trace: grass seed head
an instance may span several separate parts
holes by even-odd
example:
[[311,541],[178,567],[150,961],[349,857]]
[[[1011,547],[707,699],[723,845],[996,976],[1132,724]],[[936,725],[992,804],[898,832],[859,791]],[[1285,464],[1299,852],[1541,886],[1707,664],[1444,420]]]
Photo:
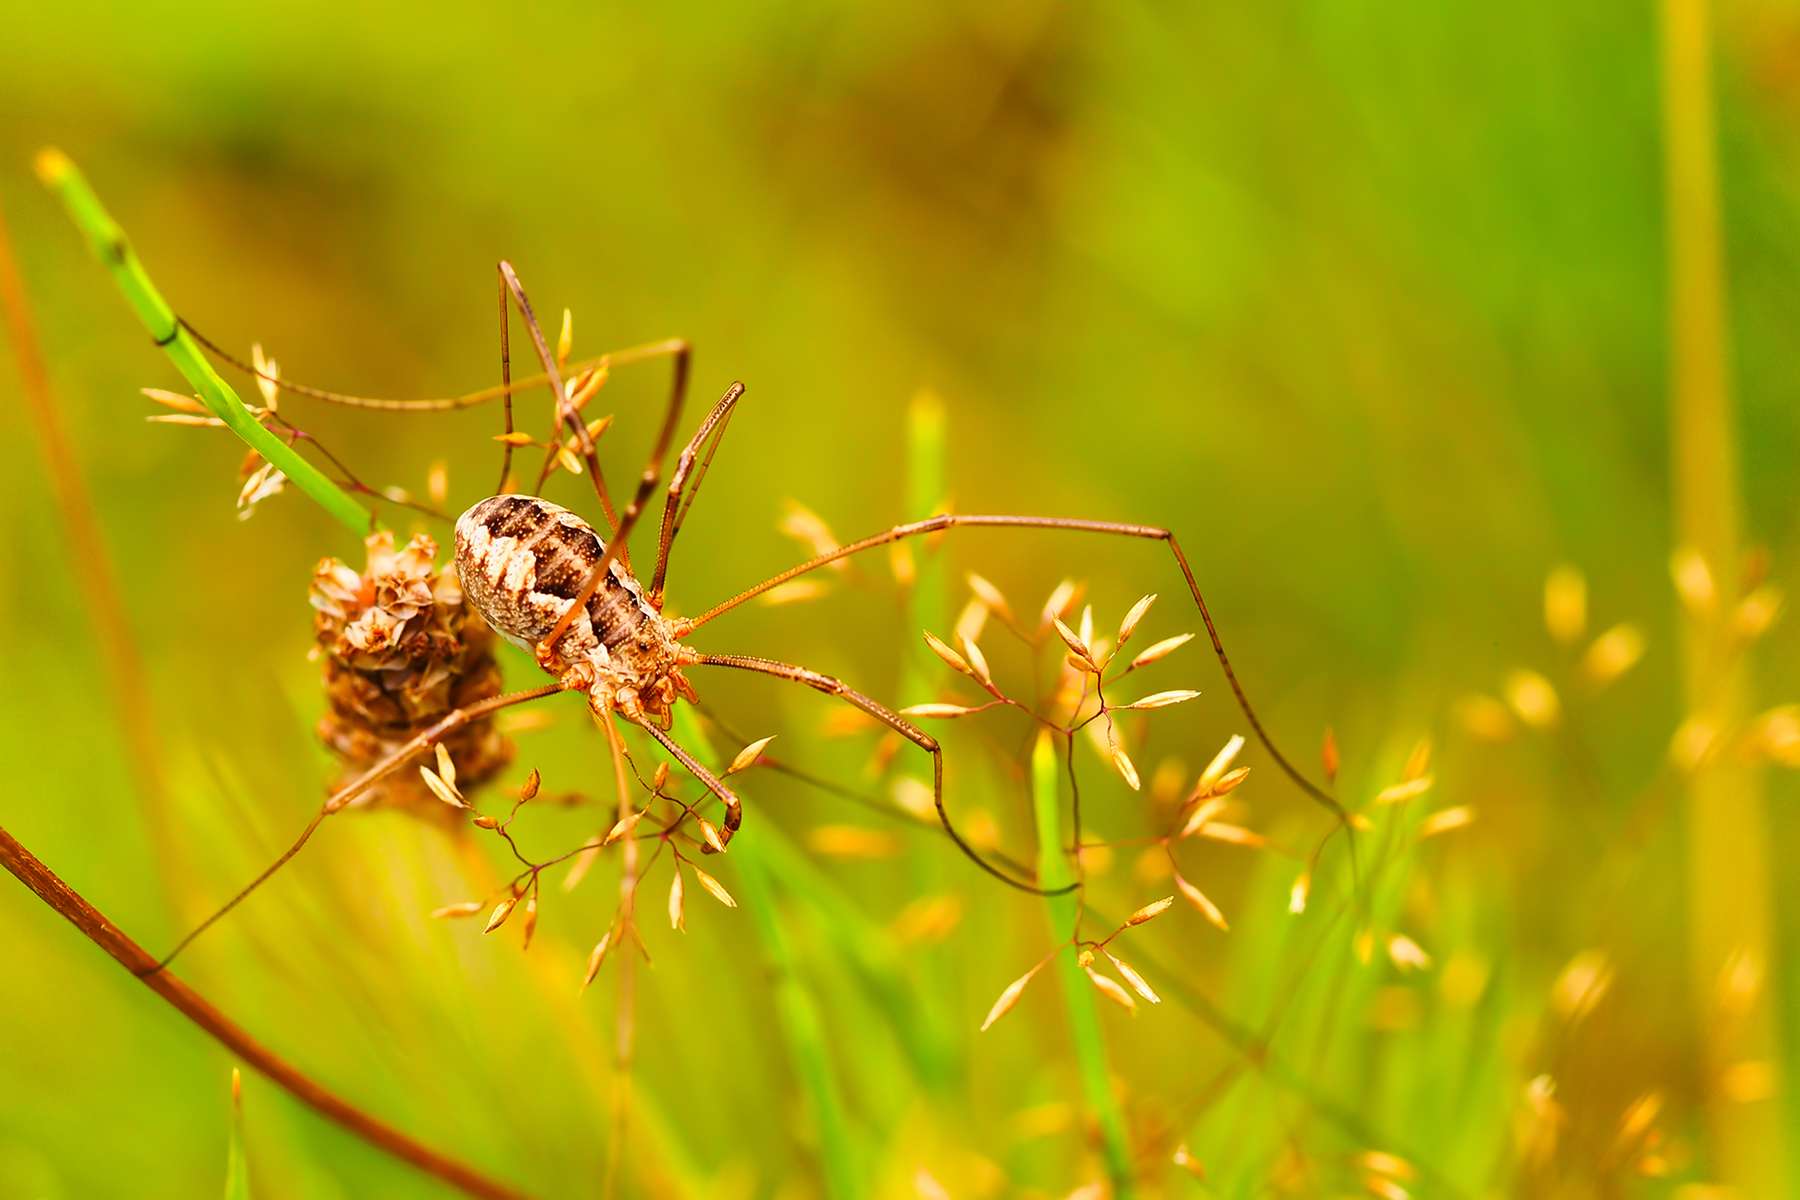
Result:
[[[1226,773],[1246,742],[1242,735],[1233,735],[1201,774],[1196,785],[1196,794],[1206,794]],[[1191,638],[1191,633],[1183,638]]]
[[697,867],[691,867],[695,875],[702,886],[718,901],[728,907],[734,908],[738,906],[736,901],[720,883],[713,877]]
[[482,910],[485,906],[481,901],[467,901],[445,905],[434,910],[430,915],[433,919],[462,918],[474,915]]
[[562,446],[558,448],[556,459],[562,468],[574,475],[579,476],[583,473],[583,463],[568,446]]
[[479,814],[474,818],[473,823],[479,828],[490,830],[498,829],[501,823],[495,818],[486,814]]
[[434,748],[438,774],[444,783],[455,790],[457,779],[455,765],[447,748],[442,742],[438,742]]
[[208,417],[210,411],[196,398],[156,388],[146,387],[140,389],[141,393],[154,402],[183,413]]
[[1176,885],[1182,895],[1201,911],[1204,916],[1222,931],[1229,932],[1229,926],[1219,908],[1196,887],[1190,883],[1178,873],[1174,876]]
[[485,933],[491,933],[505,922],[518,902],[518,896],[509,896],[496,906],[483,931]]
[[652,791],[660,793],[669,779],[670,769],[668,762],[659,762],[653,774],[652,785]]
[[516,431],[493,436],[494,441],[517,448],[533,445],[535,440],[528,432]]
[[1074,657],[1081,661],[1087,669],[1096,669],[1092,653],[1086,641],[1079,636],[1058,617],[1052,616],[1049,621],[1057,634],[1068,647]]
[[725,853],[727,848],[716,826],[704,817],[696,818],[704,843],[712,853]]
[[770,735],[746,745],[734,758],[725,773],[729,775],[745,769],[754,764],[763,751],[774,739],[775,735]]
[[1199,697],[1200,691],[1182,689],[1159,692],[1145,697],[1127,706],[1132,709],[1144,710],[1171,706]]
[[975,677],[976,673],[968,661],[926,629],[922,634],[930,649],[941,659],[958,672]]
[[814,580],[798,579],[776,586],[763,594],[759,602],[766,606],[774,607],[807,601],[824,594],[824,588]]
[[644,811],[633,811],[613,825],[602,841],[602,846],[610,845],[629,833],[644,816]]
[[685,931],[684,915],[683,884],[679,862],[677,863],[672,878],[668,901],[668,912],[672,929]]
[[1073,604],[1077,595],[1077,586],[1073,580],[1064,579],[1051,593],[1042,609],[1042,621],[1046,624],[1061,617]]
[[536,927],[538,911],[538,903],[537,894],[535,888],[526,899],[523,927],[522,948],[529,949]]
[[565,367],[572,349],[572,310],[565,307],[556,349],[556,359],[559,369]]
[[443,505],[448,497],[448,480],[446,464],[440,461],[432,464],[429,470],[427,480],[427,492],[434,504]]
[[1310,872],[1304,872],[1296,878],[1290,889],[1288,908],[1289,914],[1299,914],[1304,912],[1307,904],[1310,888]]
[[1129,916],[1124,924],[1128,927],[1140,925],[1154,919],[1174,904],[1174,896],[1169,896],[1142,907]]
[[1157,594],[1149,594],[1140,599],[1127,613],[1119,628],[1117,641],[1120,648],[1126,643],[1143,617],[1157,598]]
[[980,1028],[980,1032],[984,1032],[1015,1006],[1025,988],[1049,959],[1044,959],[1006,987],[991,1008]]
[[597,975],[607,952],[611,938],[610,929],[602,938],[591,953],[588,959],[580,991],[584,992]]
[[1388,939],[1387,948],[1390,957],[1397,967],[1404,971],[1429,968],[1431,961],[1430,956],[1413,940],[1403,935],[1395,934]]
[[1192,1155],[1185,1143],[1177,1146],[1172,1157],[1172,1162],[1199,1180],[1203,1180],[1207,1177],[1205,1169],[1198,1159]]
[[955,631],[958,640],[966,644],[979,638],[984,630],[989,610],[988,606],[979,597],[969,600],[956,620]]
[[430,792],[445,804],[453,808],[463,808],[467,806],[462,798],[451,785],[445,782],[437,772],[428,767],[421,765],[418,769],[420,776]]
[[1191,640],[1195,636],[1191,632],[1160,640],[1136,656],[1130,664],[1132,669],[1148,665],[1161,659]]
[[975,595],[985,607],[1007,619],[1011,619],[1012,612],[1003,594],[990,582],[978,574],[970,573],[967,577],[967,582]]
[[1113,764],[1129,787],[1135,791],[1141,789],[1140,777],[1125,748],[1123,736],[1115,725],[1108,718],[1108,753]]
[[991,670],[974,637],[965,635],[961,639],[972,671],[976,679],[991,688],[993,683]]
[[1139,995],[1152,1004],[1161,1004],[1160,998],[1141,975],[1127,964],[1108,951],[1106,955],[1120,975]]
[[529,802],[538,795],[541,784],[541,775],[537,768],[533,768],[519,788],[519,799],[521,803]]
[[1084,969],[1093,986],[1102,993],[1135,1015],[1137,1011],[1137,1004],[1129,992],[1115,981],[1108,977],[1101,975],[1090,966]]
[[1191,836],[1200,830],[1214,817],[1218,815],[1228,806],[1228,802],[1218,797],[1213,797],[1199,806],[1190,816],[1177,837],[1181,839]]
[[1243,827],[1214,821],[1205,823],[1198,831],[1199,836],[1253,848],[1266,848],[1270,843],[1265,836]]
[[960,705],[944,703],[924,703],[905,707],[898,710],[901,715],[925,718],[955,718],[975,712],[974,708]]
[[[840,548],[840,543],[821,517],[796,501],[789,499],[784,502],[785,514],[778,526],[779,531],[807,545],[815,557],[831,554]],[[841,569],[845,564],[833,564]]]
[[1334,784],[1340,766],[1338,750],[1333,730],[1327,726],[1324,735],[1321,752],[1321,767],[1328,784]]

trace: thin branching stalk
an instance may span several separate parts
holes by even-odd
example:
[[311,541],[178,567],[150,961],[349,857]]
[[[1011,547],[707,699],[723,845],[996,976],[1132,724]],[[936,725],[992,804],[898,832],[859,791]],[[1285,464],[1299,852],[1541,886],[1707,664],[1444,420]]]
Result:
[[[1730,634],[1741,586],[1741,525],[1736,420],[1731,390],[1711,66],[1708,0],[1664,0],[1662,11],[1666,211],[1670,281],[1671,462],[1678,555],[1698,555],[1711,572],[1714,594],[1711,605],[1691,604],[1682,628],[1686,712],[1724,741],[1743,722],[1749,698],[1747,662]],[[1740,1061],[1778,1062],[1770,982],[1774,965],[1769,861],[1760,768],[1749,762],[1719,761],[1697,769],[1690,784],[1687,838],[1691,885],[1690,954],[1695,1008],[1703,1029],[1713,1180],[1752,1195],[1783,1195],[1785,1182],[1779,1100],[1770,1098],[1744,1103],[1720,1085],[1725,1072]]]
[[[733,840],[729,856],[736,869],[744,908],[754,924],[773,983],[775,998],[795,1073],[814,1124],[829,1200],[854,1200],[864,1194],[861,1172],[857,1169],[849,1118],[839,1089],[828,1043],[815,1000],[803,977],[778,910],[774,867],[753,834]],[[676,707],[676,736],[704,762],[718,762],[709,740],[689,707]]]
[[442,1155],[332,1093],[267,1048],[168,970],[157,970],[158,961],[72,889],[4,829],[0,827],[0,863],[77,929],[217,1042],[307,1106],[367,1142],[470,1195],[491,1200],[524,1200],[526,1193],[490,1179],[471,1168]]
[[4,215],[0,210],[0,315],[4,316],[27,406],[45,460],[68,545],[68,557],[95,631],[102,668],[125,743],[127,768],[133,779],[171,913],[195,919],[198,899],[186,884],[192,877],[181,842],[174,835],[167,777],[141,661],[126,614],[126,609],[91,499],[53,393]]
[[208,410],[330,514],[361,537],[375,526],[372,514],[262,424],[248,410],[233,390],[218,374],[152,282],[122,230],[110,216],[76,165],[58,150],[46,148],[35,161],[40,180],[57,196],[158,346],[193,387]]
[[[1085,1101],[1099,1125],[1105,1164],[1115,1198],[1126,1200],[1134,1194],[1135,1182],[1123,1113],[1112,1088],[1109,1068],[1095,1000],[1095,990],[1078,960],[1078,950],[1074,942],[1082,906],[1078,892],[1045,897],[1054,939],[1064,944],[1057,954],[1057,967],[1064,994],[1071,1040]],[[1071,881],[1071,871],[1063,846],[1058,798],[1060,763],[1051,733],[1040,732],[1031,760],[1032,793],[1039,846],[1039,883],[1047,889],[1061,888]]]

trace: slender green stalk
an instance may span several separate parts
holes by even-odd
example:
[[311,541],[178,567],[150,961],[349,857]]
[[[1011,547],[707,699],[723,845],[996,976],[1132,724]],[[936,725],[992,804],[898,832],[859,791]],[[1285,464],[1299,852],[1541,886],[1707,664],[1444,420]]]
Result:
[[361,537],[375,526],[371,513],[250,414],[232,388],[220,377],[150,279],[121,228],[112,219],[78,168],[61,151],[51,148],[40,152],[35,165],[41,181],[57,196],[152,337],[195,390],[209,411],[292,481],[295,486]]
[[[861,1173],[857,1170],[849,1119],[839,1090],[823,1025],[810,990],[801,975],[777,907],[775,880],[778,874],[759,840],[758,830],[749,830],[733,841],[729,857],[737,869],[737,879],[744,907],[756,929],[773,982],[775,998],[793,1066],[816,1130],[821,1164],[830,1200],[855,1200],[864,1193]],[[676,736],[703,761],[719,761],[690,707],[676,707]]]
[[[1127,1200],[1134,1193],[1135,1183],[1123,1112],[1113,1092],[1095,998],[1095,991],[1078,959],[1078,952],[1073,943],[1082,906],[1078,892],[1046,897],[1053,939],[1071,942],[1058,951],[1057,969],[1062,982],[1071,1038],[1084,1097],[1099,1125],[1105,1162],[1116,1199]],[[1070,882],[1071,873],[1062,845],[1058,799],[1060,770],[1052,734],[1042,731],[1032,754],[1032,791],[1039,846],[1039,882],[1047,889],[1059,888]]]
[[[1675,525],[1681,553],[1697,553],[1711,569],[1716,594],[1711,605],[1692,605],[1682,630],[1686,708],[1690,719],[1706,722],[1723,742],[1744,719],[1749,701],[1748,665],[1730,630],[1738,596],[1741,529],[1736,421],[1730,381],[1723,242],[1720,223],[1708,0],[1662,0],[1666,214],[1670,277],[1671,458]],[[1712,1179],[1753,1196],[1784,1194],[1785,1170],[1779,1098],[1762,1098],[1746,1103],[1719,1085],[1726,1071],[1739,1062],[1780,1060],[1770,981],[1775,961],[1768,840],[1759,767],[1727,755],[1695,772],[1689,787],[1690,959],[1695,1010],[1702,1024]],[[1757,980],[1746,987],[1725,987],[1726,979]]]
[[[911,544],[915,573],[908,600],[909,627],[899,692],[905,704],[928,702],[938,698],[935,689],[944,667],[923,645],[918,632],[925,628],[946,636],[947,577],[941,555],[928,538]],[[906,421],[905,519],[909,521],[923,520],[943,510],[947,497],[946,464],[946,419],[943,403],[935,392],[921,389],[908,406]]]

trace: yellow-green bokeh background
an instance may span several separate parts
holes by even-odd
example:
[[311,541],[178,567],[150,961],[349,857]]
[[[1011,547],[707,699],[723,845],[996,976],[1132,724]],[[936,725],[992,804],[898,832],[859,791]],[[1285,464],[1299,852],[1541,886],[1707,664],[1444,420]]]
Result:
[[[1344,749],[1343,795],[1359,803],[1388,783],[1422,734],[1438,739],[1436,806],[1475,805],[1478,824],[1425,848],[1392,885],[1392,921],[1445,963],[1461,951],[1492,970],[1472,1011],[1445,1003],[1435,974],[1352,967],[1343,894],[1314,905],[1317,963],[1284,942],[1290,864],[1215,845],[1191,861],[1238,926],[1227,938],[1184,909],[1142,932],[1142,945],[1247,1029],[1269,1027],[1307,1094],[1365,1118],[1386,1144],[1367,1147],[1178,1002],[1104,1023],[1151,1190],[1173,1196],[1199,1186],[1165,1163],[1176,1141],[1193,1144],[1220,1195],[1350,1194],[1355,1150],[1391,1148],[1433,1168],[1419,1194],[1652,1194],[1709,1176],[1688,978],[1681,806],[1657,802],[1621,876],[1600,872],[1659,772],[1681,711],[1672,587],[1657,35],[1650,5],[1158,4],[535,6],[498,14],[386,3],[247,9],[65,3],[13,7],[0,43],[0,187],[56,386],[142,646],[195,890],[222,898],[303,823],[325,780],[305,583],[321,555],[360,559],[355,540],[291,492],[238,522],[228,435],[144,425],[140,385],[180,386],[28,167],[47,142],[81,162],[178,312],[233,349],[260,340],[292,378],[371,395],[444,395],[495,379],[495,259],[513,260],[543,313],[574,309],[577,355],[680,333],[696,344],[695,408],[741,378],[750,390],[676,554],[671,604],[689,613],[797,559],[774,525],[791,496],[849,538],[907,517],[903,430],[908,399],[928,385],[946,401],[953,506],[1161,523],[1181,533],[1248,687],[1307,767],[1328,724]],[[535,949],[424,915],[471,892],[441,833],[401,815],[335,821],[298,864],[183,962],[183,973],[269,1043],[371,1110],[545,1196],[602,1194],[613,1003],[606,987],[572,999],[580,958],[606,923],[612,879],[547,901]],[[824,1019],[870,1194],[906,1196],[922,1163],[957,1196],[1062,1196],[1097,1174],[1050,980],[990,1034],[973,1033],[994,994],[1048,948],[1041,907],[979,878],[941,839],[918,835],[897,861],[822,865],[877,924],[925,894],[958,896],[965,918],[941,945],[907,949],[903,972],[949,1037],[947,1076],[923,1080],[814,912],[788,911],[802,971]],[[10,880],[0,887],[0,1197],[216,1195],[225,1162],[229,1060]],[[9,365],[1,374],[0,822],[153,950],[179,933],[147,838],[46,474]],[[671,1131],[627,1152],[626,1193],[796,1200],[821,1195],[815,1148],[749,919],[693,895],[685,939],[652,922],[637,1066]],[[1798,15],[1751,2],[1718,13],[1719,140],[1746,526],[1790,584],[1795,546]],[[1542,630],[1542,579],[1560,561],[1587,572],[1594,632],[1628,619],[1647,631],[1644,662],[1598,699],[1570,702],[1565,736],[1478,743],[1452,719],[1453,703],[1524,664],[1566,682],[1571,660]],[[1151,636],[1197,628],[1170,562],[1153,544],[982,532],[945,543],[955,605],[975,568],[1031,608],[1065,575],[1088,580],[1103,628],[1142,592],[1161,592]],[[916,632],[878,586],[719,621],[699,643],[804,662],[892,699],[920,663]],[[454,508],[492,488],[496,412],[417,418],[349,414],[290,399],[282,407],[377,481],[422,491],[429,464],[447,461]],[[247,1144],[256,1195],[323,1197],[442,1193],[250,1079]],[[824,700],[759,680],[701,677],[708,700],[748,735],[780,732],[790,760],[856,784],[871,743],[820,738]],[[1242,723],[1210,658],[1190,646],[1153,680],[1206,693],[1155,722],[1139,761],[1203,761]],[[1653,1088],[1689,1161],[1666,1180],[1621,1180],[1605,1159],[1621,1111]],[[520,749],[554,787],[604,793],[604,748],[572,700]],[[663,373],[622,370],[601,397],[613,479],[629,479],[648,443]],[[1030,820],[995,751],[964,735],[951,779],[1027,855]],[[744,832],[876,819],[776,780],[754,781]],[[1557,1159],[1527,1170],[1514,1153],[1525,1080],[1552,1073],[1569,1120]],[[1546,1006],[1558,970],[1594,946],[1616,965],[1613,995],[1570,1030]],[[1798,937],[1792,777],[1771,776],[1768,800],[1779,937]],[[1301,842],[1326,828],[1255,752],[1247,822]],[[1092,826],[1112,838],[1146,833],[1142,805],[1081,745]],[[1754,691],[1764,707],[1800,692],[1791,630],[1765,640]],[[1094,896],[1115,914],[1162,893],[1121,853]],[[592,809],[537,817],[540,851],[585,837]],[[1782,961],[1770,974],[1790,1045],[1797,981]],[[1288,1008],[1312,1012],[1306,1036],[1284,1041]]]

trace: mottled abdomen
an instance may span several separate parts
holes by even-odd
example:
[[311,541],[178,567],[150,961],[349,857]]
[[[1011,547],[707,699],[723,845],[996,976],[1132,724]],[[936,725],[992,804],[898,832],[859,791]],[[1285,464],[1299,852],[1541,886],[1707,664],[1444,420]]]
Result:
[[[602,541],[581,517],[553,503],[531,496],[501,494],[478,503],[460,516],[455,529],[455,555],[459,579],[467,597],[498,633],[530,652],[548,635],[579,592],[604,549]],[[607,647],[607,658],[648,668],[667,651],[660,616],[644,601],[640,585],[614,561],[606,579],[556,645],[559,669],[592,658],[600,645]]]

